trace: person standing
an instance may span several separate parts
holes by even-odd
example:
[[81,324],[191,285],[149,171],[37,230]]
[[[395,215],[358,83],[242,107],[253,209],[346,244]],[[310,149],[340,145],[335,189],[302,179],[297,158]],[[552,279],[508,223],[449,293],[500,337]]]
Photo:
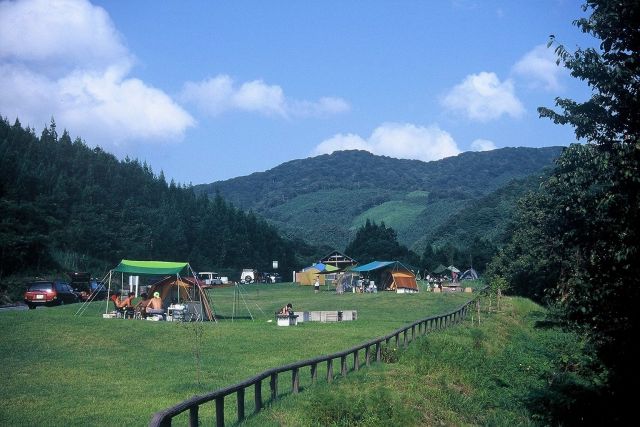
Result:
[[314,284],[314,291],[315,293],[319,293],[320,289],[319,277],[317,276],[316,276]]

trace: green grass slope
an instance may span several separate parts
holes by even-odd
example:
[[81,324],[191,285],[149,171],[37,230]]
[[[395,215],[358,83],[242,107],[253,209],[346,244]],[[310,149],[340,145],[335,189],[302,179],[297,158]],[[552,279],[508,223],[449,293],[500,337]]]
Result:
[[[237,299],[233,287],[212,289],[211,300],[216,312],[222,319],[217,323],[189,324],[101,318],[105,308],[104,302],[94,302],[82,317],[75,316],[78,304],[27,311],[0,311],[0,378],[0,425],[47,425],[64,426],[113,425],[138,426],[147,424],[153,413],[193,396],[241,381],[267,369],[295,361],[338,351],[383,335],[419,318],[451,310],[469,298],[469,294],[436,294],[425,292],[413,295],[391,293],[338,295],[326,289],[316,295],[311,288],[288,284],[243,286]],[[275,312],[289,301],[297,311],[354,309],[358,311],[358,321],[334,323],[305,323],[295,327],[280,328],[273,321]],[[211,419],[213,407],[205,407],[200,414]],[[252,392],[247,391],[247,412],[251,413]],[[226,410],[230,421],[234,413],[232,406]],[[269,396],[266,387],[262,395]]]
[[521,425],[573,425],[586,423],[593,425],[605,421],[598,414],[598,404],[591,408],[580,405],[575,396],[575,391],[590,389],[590,383],[577,373],[576,367],[585,362],[581,353],[582,344],[577,337],[558,328],[539,327],[545,317],[544,309],[528,300],[516,298],[507,299],[499,312],[482,311],[480,325],[469,320],[451,329],[433,332],[411,343],[407,351],[387,352],[386,363],[350,375],[331,386],[324,384],[308,388],[298,395],[289,395],[247,422],[246,426],[379,426],[400,425],[404,426]]

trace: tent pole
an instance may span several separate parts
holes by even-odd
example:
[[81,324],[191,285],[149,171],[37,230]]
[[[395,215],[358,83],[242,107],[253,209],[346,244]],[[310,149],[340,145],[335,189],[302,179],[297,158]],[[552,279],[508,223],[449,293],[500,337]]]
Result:
[[180,304],[180,287],[179,283],[180,277],[179,273],[176,273],[176,279],[177,295],[177,304]]
[[108,308],[110,297],[112,274],[112,270],[110,270],[109,273],[108,290],[106,303],[105,310],[105,314],[108,313]]

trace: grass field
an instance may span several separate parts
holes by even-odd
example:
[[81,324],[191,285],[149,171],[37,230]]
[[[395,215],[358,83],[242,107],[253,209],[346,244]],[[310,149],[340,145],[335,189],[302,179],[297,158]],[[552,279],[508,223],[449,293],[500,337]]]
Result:
[[579,375],[577,367],[584,363],[582,344],[576,335],[553,327],[539,327],[545,321],[545,310],[527,299],[507,298],[499,312],[482,312],[480,325],[466,321],[462,326],[433,332],[411,344],[408,350],[399,352],[398,357],[350,375],[329,386],[320,384],[307,392],[288,396],[246,422],[247,426],[467,426],[482,425],[499,426],[568,425],[609,425],[597,402],[590,407],[576,400],[575,391],[591,389],[591,384]]
[[[437,294],[425,292],[413,295],[391,293],[338,295],[326,289],[315,295],[311,287],[301,287],[291,284],[242,286],[236,299],[236,288],[217,288],[211,291],[213,307],[221,319],[218,323],[182,323],[111,319],[102,319],[105,302],[92,303],[84,315],[74,316],[79,304],[28,311],[0,312],[0,345],[2,386],[0,390],[0,425],[146,425],[153,413],[193,396],[241,381],[266,369],[294,361],[338,351],[382,335],[417,319],[451,310],[470,298],[470,294]],[[274,312],[289,301],[296,311],[329,310],[358,310],[358,320],[353,322],[327,323],[303,323],[296,327],[277,327],[274,320]]]

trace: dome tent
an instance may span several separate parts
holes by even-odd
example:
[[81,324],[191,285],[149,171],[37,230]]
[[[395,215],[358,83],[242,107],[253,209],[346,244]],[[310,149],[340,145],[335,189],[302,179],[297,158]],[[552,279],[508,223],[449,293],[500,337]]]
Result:
[[[201,302],[203,314],[199,320],[216,320],[211,307],[202,287],[202,282],[198,280],[196,275],[189,263],[185,262],[149,261],[140,261],[123,259],[116,267],[109,272],[107,301],[105,313],[109,312],[109,296],[112,292],[112,279],[113,273],[117,273],[135,275],[166,276],[161,281],[156,283],[158,293],[165,285],[168,290],[163,290],[167,299],[163,298],[163,305],[167,305],[173,302]],[[183,272],[193,277],[180,277]],[[172,287],[178,290],[172,293]],[[167,298],[171,295],[171,299]],[[174,301],[173,296],[176,297]]]
[[377,283],[378,289],[395,291],[398,293],[415,293],[419,291],[416,280],[415,274],[409,269],[401,263],[397,261],[375,261],[352,269],[353,272],[366,272],[368,273],[375,272],[380,279]]

